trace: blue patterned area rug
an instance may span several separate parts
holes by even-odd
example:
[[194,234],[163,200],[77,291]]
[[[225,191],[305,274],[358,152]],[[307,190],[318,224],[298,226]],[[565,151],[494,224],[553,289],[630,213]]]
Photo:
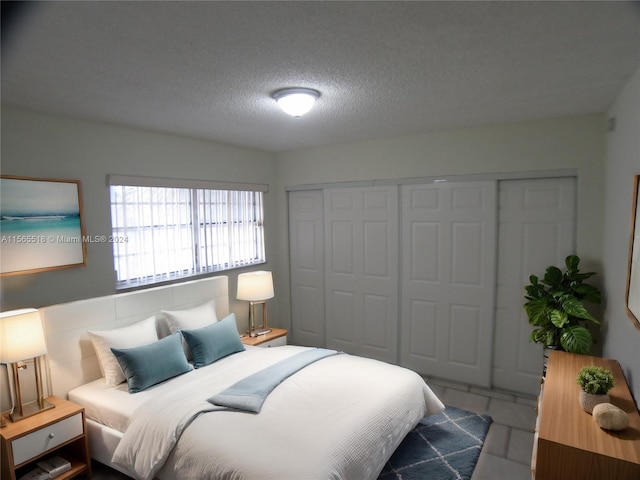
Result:
[[446,407],[445,411],[422,420],[406,437],[396,450],[381,472],[377,480],[467,480],[471,478],[492,420],[489,415],[480,415],[454,407]]

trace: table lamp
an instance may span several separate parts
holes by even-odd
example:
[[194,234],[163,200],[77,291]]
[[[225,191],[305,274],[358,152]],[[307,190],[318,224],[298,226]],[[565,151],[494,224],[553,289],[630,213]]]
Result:
[[[17,421],[54,407],[55,406],[45,400],[42,391],[42,373],[40,359],[47,351],[40,314],[37,309],[30,308],[0,313],[0,363],[11,365],[14,391],[14,404],[10,417],[12,421]],[[36,401],[23,404],[19,376],[19,369],[27,369],[26,361],[33,361],[37,396]]]
[[[237,292],[237,299],[249,301],[249,335],[252,337],[265,334],[272,330],[268,328],[267,317],[267,309],[266,300],[274,297],[274,293],[272,273],[268,271],[255,271],[240,274],[238,275]],[[261,327],[256,330],[255,321],[255,306],[262,303],[263,309],[263,318]]]

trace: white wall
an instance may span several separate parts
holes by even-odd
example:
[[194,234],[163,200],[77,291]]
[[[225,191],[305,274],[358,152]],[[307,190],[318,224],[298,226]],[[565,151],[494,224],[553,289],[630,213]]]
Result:
[[[584,260],[581,264],[584,270],[602,271],[603,179],[606,125],[604,115],[588,115],[445,131],[397,138],[379,139],[353,144],[312,149],[277,155],[278,196],[277,201],[278,225],[280,238],[279,295],[289,295],[288,263],[286,186],[351,181],[491,173],[522,172],[573,168],[578,172],[577,254]],[[284,309],[285,303],[281,303],[282,325],[290,325],[290,312]]]
[[[275,188],[275,161],[273,155],[253,150],[227,146],[176,136],[126,128],[2,107],[1,170],[2,174],[46,178],[80,179],[83,197],[83,213],[87,235],[110,235],[110,218],[109,195],[106,179],[108,174],[115,174],[228,181],[270,184],[270,192],[265,195],[265,221],[268,268],[277,263],[275,246],[278,233],[273,227],[276,220],[274,212]],[[116,293],[111,244],[88,244],[87,249],[87,266],[28,275],[1,278],[2,311],[25,307],[38,307]],[[247,317],[246,301],[241,304],[232,303],[232,311],[238,310],[239,322]],[[235,291],[236,271],[230,271],[230,291]],[[274,316],[278,310],[274,304]]]
[[602,355],[618,360],[622,367],[637,404],[640,406],[640,329],[635,328],[626,314],[625,303],[626,281],[632,206],[632,177],[640,173],[640,70],[638,70],[625,86],[608,112],[609,117],[615,118],[616,124],[615,130],[607,135],[607,150],[605,184],[605,211],[603,259],[604,267],[606,307],[605,312],[605,338]]

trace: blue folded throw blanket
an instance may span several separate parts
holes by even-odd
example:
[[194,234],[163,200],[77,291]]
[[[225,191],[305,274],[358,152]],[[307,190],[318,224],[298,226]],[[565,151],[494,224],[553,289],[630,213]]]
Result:
[[233,385],[208,399],[212,404],[250,412],[259,413],[264,402],[269,394],[281,383],[290,376],[308,365],[328,356],[336,355],[338,351],[319,348],[315,348],[298,353],[275,364],[257,372],[239,381]]

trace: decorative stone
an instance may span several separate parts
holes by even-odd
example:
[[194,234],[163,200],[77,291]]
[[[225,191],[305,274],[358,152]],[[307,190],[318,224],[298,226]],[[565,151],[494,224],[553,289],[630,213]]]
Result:
[[610,403],[602,403],[595,406],[592,413],[595,422],[602,428],[608,430],[624,430],[629,424],[629,419],[628,414],[618,407]]
[[590,414],[592,414],[593,409],[596,405],[604,403],[609,403],[610,399],[609,394],[598,395],[600,394],[593,394],[587,393],[582,390],[581,389],[579,398],[580,404],[584,411]]

